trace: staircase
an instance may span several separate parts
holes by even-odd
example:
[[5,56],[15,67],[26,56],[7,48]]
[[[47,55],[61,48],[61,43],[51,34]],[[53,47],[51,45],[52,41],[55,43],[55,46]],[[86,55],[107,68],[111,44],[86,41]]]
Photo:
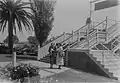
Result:
[[[102,64],[99,65],[103,65],[105,70],[107,70],[108,75],[112,78],[114,78],[120,80],[120,57],[115,54],[115,51],[119,49],[120,47],[120,27],[119,29],[120,24],[116,23],[115,23],[109,27],[107,27],[107,34],[106,31],[102,31],[98,29],[100,28],[97,28],[97,31],[93,31],[91,34],[90,33],[88,38],[89,42],[86,40],[82,41],[84,42],[79,42],[79,46],[75,49],[88,49],[88,42],[89,44],[89,50],[90,52],[88,53],[92,54],[92,57],[96,58],[96,61],[98,61]],[[112,77],[111,75],[112,72]],[[112,45],[112,49],[111,47]]]
[[119,29],[120,31],[119,26],[119,25],[120,24],[116,23],[115,24],[111,26],[111,27],[107,29],[108,33],[107,34],[107,41],[105,43],[107,44],[104,44],[104,42],[102,43],[97,44],[94,48],[96,50],[90,50],[90,54],[94,55],[92,56],[96,58],[96,61],[100,61],[102,66],[103,65],[104,65],[104,69],[107,69],[109,74],[111,74],[112,72],[113,77],[118,78],[116,79],[120,80],[120,57],[115,54],[115,51],[119,49],[120,47],[120,36]]
[[[87,38],[86,31],[86,29],[89,27],[86,25],[82,27],[77,30],[73,33],[73,35],[65,37],[67,36],[64,34],[63,34],[51,42],[46,45],[44,45],[44,46],[40,48],[40,55],[38,55],[38,60],[39,60],[48,55],[48,49],[51,43],[55,43],[68,44],[68,49],[70,44],[72,48],[78,48],[76,47],[80,48],[78,47],[83,48],[85,48],[83,47],[88,48],[88,43],[86,39]],[[89,41],[91,44],[90,43],[91,47],[91,48],[95,46],[96,45],[98,45],[96,44],[100,42],[97,42],[97,28],[100,28],[97,26],[101,26],[105,21],[105,20],[99,23],[96,23],[92,29],[91,29],[89,33],[89,37],[90,41]],[[71,45],[72,44],[74,45]]]
[[[56,43],[67,44],[68,45],[67,48],[72,48],[81,47],[80,45],[84,45],[82,47],[83,47],[86,46],[87,48],[87,45],[86,36],[87,38],[86,33],[86,29],[89,27],[86,25],[82,27],[77,30],[73,33],[74,34],[68,37],[63,37],[66,35],[64,34],[63,34],[58,38],[51,42],[41,48],[40,49],[40,55],[38,55],[38,60],[46,62],[49,62],[48,58],[49,60],[48,56],[49,57],[48,53],[48,49],[51,43]],[[97,25],[92,28],[94,29],[90,29],[92,30],[88,33],[90,33],[89,38],[90,40],[91,38],[91,43],[94,43],[91,45],[92,46],[96,44],[93,44],[96,43],[97,45],[96,41],[97,43],[96,38],[97,29],[95,29],[96,27],[104,23],[105,21],[100,22],[102,23],[95,24]]]
[[[87,40],[85,40],[86,38],[86,30],[88,27],[89,26],[85,25],[84,26],[80,28],[74,32],[73,33],[71,36],[66,36],[66,34],[65,33],[60,36],[54,40],[40,48],[40,52],[39,50],[40,54],[39,56],[38,54],[38,60],[39,60],[47,55],[48,55],[48,49],[51,43],[55,43],[68,44],[70,45],[73,44],[72,47],[73,48],[74,47],[75,48],[79,46],[79,45],[83,45],[82,41],[83,42]],[[90,41],[93,43],[94,39],[91,37],[95,37],[94,38],[97,36],[93,36],[96,34],[96,29],[97,31],[98,26],[102,25],[105,21],[105,20],[99,23],[96,23],[94,27],[91,29],[90,34],[90,38],[92,38],[93,40]],[[96,42],[95,40],[94,44]]]
[[108,50],[102,50],[96,49],[98,50],[92,50],[91,49],[90,54],[94,55],[92,56],[96,58],[96,61],[100,61],[101,65],[104,65],[104,69],[107,69],[109,74],[113,73],[112,74],[112,76],[118,79],[119,81],[120,79],[120,58],[117,56],[116,56]]
[[[59,42],[63,44],[67,44],[66,48],[75,48],[76,50],[83,49],[88,49],[88,42],[89,44],[89,52],[92,56],[92,57],[96,58],[96,61],[99,61],[101,66],[103,66],[106,71],[107,69],[108,76],[109,74],[111,78],[114,78],[120,80],[120,57],[115,54],[115,51],[119,49],[120,47],[120,35],[119,30],[120,32],[119,26],[120,24],[116,23],[113,24],[108,27],[106,27],[107,28],[105,32],[103,29],[104,28],[98,27],[104,24],[106,22],[104,21],[100,23],[99,23],[93,27],[91,31],[89,32],[89,36],[86,35],[86,29],[88,26],[86,25],[75,31],[72,36],[70,36],[61,41],[58,41],[54,40],[54,42]],[[44,56],[43,55],[41,60],[45,61],[45,60],[49,62],[49,57],[48,52],[46,52],[42,51],[47,49],[45,48],[48,47],[50,44],[44,47],[44,48],[45,49],[41,48],[42,50],[40,51],[44,52]],[[111,47],[112,44],[112,49]],[[105,25],[104,27],[105,29]],[[88,41],[87,39],[88,37]]]
[[[50,55],[49,54],[40,59],[41,62],[50,63]],[[76,42],[73,43],[69,45],[69,44],[64,45],[63,48],[65,52],[69,46],[69,48],[75,47],[74,46],[75,44],[76,46]],[[64,65],[66,63],[65,58],[64,56]]]
[[68,34],[64,33],[63,34],[59,36],[55,39],[52,41],[41,47],[39,51],[40,53],[40,55],[38,55],[38,60],[39,60],[47,55],[48,55],[48,49],[52,42],[53,43],[61,43],[62,42],[71,36],[72,35],[66,35]]

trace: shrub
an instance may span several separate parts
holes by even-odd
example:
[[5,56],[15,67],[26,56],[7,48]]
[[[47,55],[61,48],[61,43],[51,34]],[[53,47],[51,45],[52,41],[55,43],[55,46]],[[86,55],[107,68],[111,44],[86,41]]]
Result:
[[19,63],[15,68],[11,63],[7,65],[3,68],[2,69],[3,74],[4,72],[5,77],[7,77],[11,79],[12,80],[24,79],[24,77],[30,77],[39,75],[39,68],[30,64]]

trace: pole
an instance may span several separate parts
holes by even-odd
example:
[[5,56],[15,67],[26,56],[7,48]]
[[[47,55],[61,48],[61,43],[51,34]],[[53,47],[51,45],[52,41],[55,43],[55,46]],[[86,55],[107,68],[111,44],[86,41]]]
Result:
[[106,36],[105,41],[107,41],[107,29],[108,17],[106,15],[106,21],[105,32],[105,38]]
[[92,2],[90,2],[90,20],[92,16]]
[[90,45],[89,38],[89,31],[91,23],[92,13],[92,2],[90,0],[90,14],[89,12],[90,18],[89,16],[90,20],[89,18],[90,21],[88,22],[87,35],[88,47],[88,51],[89,49],[89,45],[90,47],[89,43]]
[[88,46],[88,51],[89,49],[89,30],[90,24],[88,24],[87,32],[87,36]]

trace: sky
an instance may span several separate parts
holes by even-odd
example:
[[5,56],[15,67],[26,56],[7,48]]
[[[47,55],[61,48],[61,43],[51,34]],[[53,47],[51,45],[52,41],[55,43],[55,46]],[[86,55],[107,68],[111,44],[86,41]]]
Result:
[[[89,13],[90,7],[89,0],[57,0],[55,7],[54,15],[55,19],[53,25],[55,26],[52,29],[50,36],[50,37],[53,36],[57,36],[63,33],[63,32],[67,32],[71,33],[73,29],[73,31],[74,31],[78,29],[84,25],[85,25],[85,20],[86,22],[87,17],[89,17]],[[106,17],[107,15],[108,17],[108,18],[116,20],[120,20],[119,17],[120,19],[120,5],[118,6],[117,6],[110,8],[105,9],[97,11],[93,11],[92,14],[92,20],[99,22],[103,21]],[[24,29],[23,34],[19,32],[17,32],[17,35],[20,41],[26,41],[28,36],[33,35],[35,34],[33,33],[27,33]],[[0,32],[0,42],[2,42],[5,38],[7,35],[8,33],[6,28],[6,31],[3,33]],[[94,4],[92,4],[92,9],[94,9]]]

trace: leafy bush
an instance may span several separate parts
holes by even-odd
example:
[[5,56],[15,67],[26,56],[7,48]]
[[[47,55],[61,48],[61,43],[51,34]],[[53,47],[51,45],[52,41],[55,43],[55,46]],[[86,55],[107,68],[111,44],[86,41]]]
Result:
[[2,67],[2,71],[6,77],[11,78],[9,79],[13,80],[21,79],[25,77],[30,77],[39,75],[39,68],[30,64],[24,64],[22,63],[18,64],[15,68],[11,63],[7,65],[3,68]]

